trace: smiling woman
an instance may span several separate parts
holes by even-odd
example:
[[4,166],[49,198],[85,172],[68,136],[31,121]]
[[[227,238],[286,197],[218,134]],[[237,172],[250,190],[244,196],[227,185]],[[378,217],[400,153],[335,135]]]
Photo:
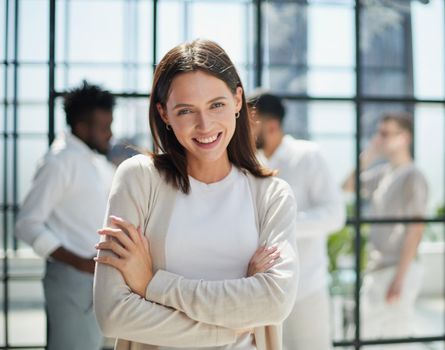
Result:
[[150,125],[156,146],[154,154],[136,156],[122,163],[115,176],[109,200],[106,227],[98,231],[103,238],[97,246],[99,250],[95,278],[94,297],[96,316],[105,336],[117,337],[116,349],[169,349],[178,347],[192,349],[281,350],[280,324],[291,311],[296,293],[298,274],[295,225],[296,209],[294,197],[288,185],[259,164],[256,158],[250,119],[241,82],[234,66],[222,48],[212,41],[197,40],[173,48],[160,62],[155,72],[150,107]]
[[[223,49],[212,41],[198,40],[188,45],[180,45],[168,52],[158,66],[155,73],[150,104],[150,122],[156,149],[154,159],[157,168],[164,172],[170,182],[174,183],[186,193],[189,189],[188,174],[206,182],[218,181],[218,173],[223,175],[228,173],[230,163],[246,169],[254,175],[260,177],[272,175],[260,166],[256,159],[251,125],[252,121],[249,117],[243,87],[235,67]],[[199,168],[201,161],[213,163],[211,168],[203,173]]]

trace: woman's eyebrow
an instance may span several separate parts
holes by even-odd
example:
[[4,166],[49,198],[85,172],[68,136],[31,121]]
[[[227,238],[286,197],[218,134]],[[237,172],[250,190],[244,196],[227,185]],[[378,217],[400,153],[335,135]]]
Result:
[[178,108],[185,107],[193,107],[193,105],[189,104],[182,103],[175,105],[173,108],[173,110]]
[[223,99],[227,99],[228,98],[224,96],[221,96],[214,98],[207,102],[210,103],[211,103],[215,101]]
[[[180,103],[173,107],[173,111],[174,110],[178,108],[187,107],[193,107],[193,105],[192,104]],[[214,98],[208,101],[207,103],[211,103],[215,101],[223,99],[227,99],[228,98],[224,96],[221,96]]]

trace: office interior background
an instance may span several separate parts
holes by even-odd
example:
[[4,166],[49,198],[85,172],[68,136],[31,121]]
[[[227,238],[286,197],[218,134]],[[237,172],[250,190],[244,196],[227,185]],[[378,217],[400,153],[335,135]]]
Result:
[[353,196],[345,196],[348,208],[348,221],[344,229],[331,235],[327,243],[330,261],[331,327],[335,347],[343,349],[371,349],[378,346],[383,349],[445,349],[444,263],[445,143],[445,85],[444,28],[445,4],[442,0],[119,0],[0,0],[0,201],[1,258],[0,305],[0,349],[44,349],[46,342],[46,321],[41,280],[44,264],[26,245],[14,239],[13,228],[17,212],[30,186],[38,160],[43,156],[54,137],[66,127],[62,107],[62,94],[85,79],[111,90],[117,97],[113,128],[115,142],[125,140],[146,148],[152,147],[148,124],[148,98],[155,65],[168,50],[179,43],[199,37],[215,40],[226,49],[241,75],[247,94],[260,86],[276,92],[285,99],[287,115],[284,128],[292,135],[319,143],[338,185],[358,163],[358,156],[376,130],[378,120],[382,112],[403,110],[412,112],[415,124],[413,151],[416,163],[426,176],[430,190],[426,230],[419,248],[419,258],[424,268],[421,293],[416,305],[417,333],[402,337],[371,339],[363,337],[359,291],[366,264],[367,229],[370,223],[408,222],[414,218],[369,217],[358,188]]

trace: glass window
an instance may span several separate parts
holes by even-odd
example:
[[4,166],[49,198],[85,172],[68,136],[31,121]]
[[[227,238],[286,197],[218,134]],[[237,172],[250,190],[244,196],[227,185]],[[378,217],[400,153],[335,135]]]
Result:
[[[19,46],[18,51],[20,60],[25,61],[38,62],[43,63],[48,61],[49,47],[49,39],[48,35],[49,27],[49,1],[45,0],[24,0],[19,2]],[[13,6],[12,1],[9,6]]]
[[[9,316],[9,332],[10,344],[14,346],[21,346],[40,345],[46,343],[46,317],[44,309],[43,292],[42,282],[38,281],[9,281],[9,293],[10,297],[9,304],[10,309]],[[23,259],[19,262],[25,266],[33,263],[32,258],[27,259]],[[13,259],[12,264],[17,263]]]
[[23,136],[18,141],[18,175],[16,179],[18,188],[18,200],[21,204],[32,185],[32,180],[34,176],[38,162],[48,150],[48,143],[46,135],[41,135],[43,136],[28,138]]
[[377,1],[369,1],[363,2],[363,11],[361,15],[362,25],[361,48],[362,60],[362,84],[363,93],[371,95],[388,96],[414,96],[428,98],[444,98],[443,41],[443,1],[439,0],[425,1],[409,1],[403,2],[392,0],[383,2]]

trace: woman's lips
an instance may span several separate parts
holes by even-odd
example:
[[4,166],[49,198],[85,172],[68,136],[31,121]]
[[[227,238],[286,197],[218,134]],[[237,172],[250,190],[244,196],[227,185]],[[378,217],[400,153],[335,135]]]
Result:
[[215,147],[219,142],[221,138],[222,134],[222,132],[219,132],[219,133],[213,136],[213,137],[202,138],[201,137],[199,142],[197,138],[193,138],[193,140],[197,146],[198,145],[200,148],[209,149]]

